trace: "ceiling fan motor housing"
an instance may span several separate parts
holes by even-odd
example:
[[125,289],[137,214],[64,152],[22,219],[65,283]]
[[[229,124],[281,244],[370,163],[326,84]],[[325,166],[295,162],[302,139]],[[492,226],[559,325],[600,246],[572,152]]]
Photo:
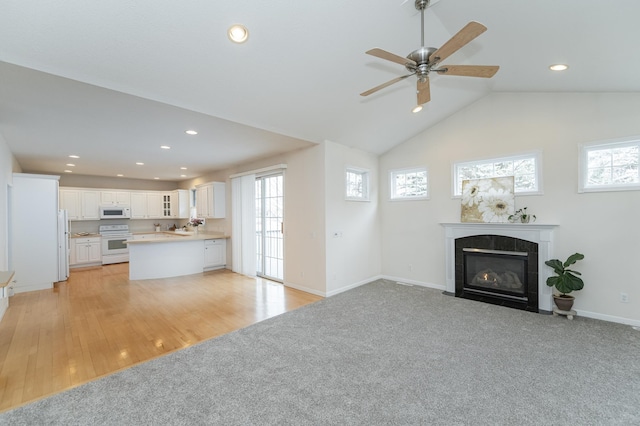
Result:
[[418,77],[427,77],[432,67],[436,64],[430,63],[430,59],[433,53],[437,51],[437,49],[432,47],[422,47],[410,53],[407,58],[413,61],[416,65],[409,63],[405,65],[409,72],[416,73]]
[[430,0],[415,0],[415,6],[417,10],[422,10],[426,9],[429,5]]

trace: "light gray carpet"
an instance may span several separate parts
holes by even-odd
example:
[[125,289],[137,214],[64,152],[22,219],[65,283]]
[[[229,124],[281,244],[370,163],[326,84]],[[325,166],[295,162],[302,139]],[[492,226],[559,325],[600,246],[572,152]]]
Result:
[[566,318],[535,314],[442,295],[439,291],[418,287],[408,287],[385,281],[377,281],[317,303],[129,369],[35,403],[0,415],[0,425],[80,424],[191,425],[204,424],[245,425],[377,424],[484,425],[640,425],[640,332],[628,326],[578,317],[570,322]]

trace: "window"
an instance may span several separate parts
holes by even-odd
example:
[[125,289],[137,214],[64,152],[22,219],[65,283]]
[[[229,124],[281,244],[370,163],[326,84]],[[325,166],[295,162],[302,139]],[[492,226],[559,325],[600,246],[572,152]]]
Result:
[[614,140],[580,145],[579,192],[630,190],[640,190],[640,136],[632,139]]
[[394,200],[405,199],[403,200],[414,199],[428,199],[428,177],[426,168],[412,168],[414,169],[394,170],[390,171],[390,198]]
[[369,172],[365,170],[352,168],[347,168],[346,173],[346,200],[352,200],[369,201]]
[[541,194],[541,152],[536,152],[521,155],[467,162],[454,163],[453,168],[454,197],[460,197],[461,193],[463,180],[487,178],[507,176],[514,176],[514,192],[518,195],[524,195]]

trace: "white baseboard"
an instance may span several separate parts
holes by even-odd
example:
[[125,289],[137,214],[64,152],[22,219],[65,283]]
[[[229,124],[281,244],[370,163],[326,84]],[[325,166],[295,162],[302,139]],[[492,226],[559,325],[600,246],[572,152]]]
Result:
[[410,284],[424,287],[431,288],[444,291],[447,287],[444,285],[436,284],[419,281],[403,278],[402,277],[386,276],[382,275],[380,278],[401,283]]
[[53,288],[53,282],[46,282],[44,283],[39,283],[27,285],[14,285],[13,288],[14,293],[20,293],[32,291],[44,290]]
[[640,327],[640,320],[629,319],[627,318],[609,315],[592,312],[581,310],[576,310],[578,316],[579,316],[612,322],[639,327]]
[[326,293],[315,289],[313,289],[293,283],[289,282],[284,282],[283,285],[286,285],[285,286],[312,294],[323,297],[326,297]]
[[444,291],[446,287],[442,285],[417,281],[399,277],[380,275],[370,277],[360,281],[328,292],[324,292],[314,289],[309,288],[290,282],[285,282],[283,285],[296,289],[320,296],[325,297],[330,297],[335,295],[358,287],[370,283],[379,279],[384,279],[397,282],[435,289]]
[[347,286],[342,287],[328,292],[326,297],[330,297],[335,295],[352,289],[369,283],[379,279],[383,278],[382,276],[378,275],[379,276],[370,277],[366,279]]

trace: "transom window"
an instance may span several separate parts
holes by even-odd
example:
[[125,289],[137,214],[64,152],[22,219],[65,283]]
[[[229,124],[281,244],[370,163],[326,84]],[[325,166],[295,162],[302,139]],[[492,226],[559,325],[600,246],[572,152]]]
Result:
[[426,168],[411,168],[413,169],[394,170],[390,171],[390,198],[393,200],[406,199],[428,199],[428,176]]
[[346,168],[346,175],[345,183],[346,193],[346,199],[348,200],[369,201],[369,173],[367,170],[352,168]]
[[628,138],[630,139],[614,140],[580,145],[580,161],[579,192],[606,191],[631,190],[640,190],[640,137]]
[[490,178],[508,176],[514,176],[514,192],[519,195],[524,195],[541,194],[541,152],[535,152],[520,155],[467,162],[462,162],[454,163],[453,168],[453,182],[454,184],[453,193],[455,197],[461,196],[462,190],[462,184],[463,180]]

